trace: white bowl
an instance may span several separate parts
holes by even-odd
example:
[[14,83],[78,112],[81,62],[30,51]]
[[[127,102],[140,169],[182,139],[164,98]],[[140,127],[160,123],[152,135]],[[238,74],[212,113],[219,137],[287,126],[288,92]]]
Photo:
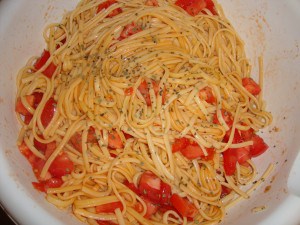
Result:
[[[256,191],[250,199],[242,202],[229,211],[223,224],[258,224],[295,225],[300,223],[300,157],[298,153],[300,146],[300,55],[300,4],[299,0],[276,1],[272,0],[249,1],[233,0],[220,0],[227,16],[245,41],[248,56],[253,66],[253,74],[257,76],[257,58],[261,53],[264,57],[265,79],[264,92],[267,103],[267,109],[271,111],[274,117],[274,123],[262,134],[270,146],[270,151],[255,160],[261,173],[270,162],[275,163],[276,167],[269,178]],[[43,195],[33,189],[31,183],[34,179],[31,169],[25,158],[20,154],[16,146],[16,140],[19,128],[14,114],[15,80],[18,69],[22,67],[30,56],[40,54],[44,46],[42,31],[45,24],[60,20],[65,10],[70,10],[75,6],[77,1],[49,0],[9,0],[1,0],[0,5],[0,125],[0,195],[1,203],[15,220],[21,224],[39,225],[56,224],[81,224],[69,213],[57,209],[46,202]],[[254,214],[251,209],[259,206],[266,206],[266,210]],[[271,184],[271,190],[264,194],[265,188]]]

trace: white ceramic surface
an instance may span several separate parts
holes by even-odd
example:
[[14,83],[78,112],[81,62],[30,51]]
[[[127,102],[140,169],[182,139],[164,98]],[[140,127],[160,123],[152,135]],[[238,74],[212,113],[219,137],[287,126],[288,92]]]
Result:
[[[253,66],[253,74],[257,77],[257,57],[262,54],[265,60],[265,79],[264,92],[267,103],[267,109],[273,113],[274,122],[268,129],[264,130],[262,135],[269,144],[271,149],[267,153],[255,160],[259,170],[263,171],[270,162],[275,163],[276,167],[272,174],[250,199],[241,203],[230,210],[223,224],[253,224],[300,225],[300,157],[298,153],[300,148],[300,120],[298,116],[300,108],[300,24],[300,0],[262,0],[258,1],[242,0],[220,0],[226,14],[245,41],[248,56]],[[31,183],[34,177],[28,164],[18,151],[15,142],[19,128],[14,113],[15,79],[18,69],[22,67],[30,56],[40,54],[44,46],[42,35],[43,28],[47,23],[60,20],[64,11],[70,9],[75,6],[77,1],[71,0],[1,0],[0,5],[0,154],[0,198],[1,202],[17,222],[24,225],[81,224],[70,213],[59,210],[47,203],[43,196],[33,189]],[[258,206],[266,206],[266,210],[259,213],[254,213],[250,210]],[[270,185],[271,190],[264,194],[265,188]]]

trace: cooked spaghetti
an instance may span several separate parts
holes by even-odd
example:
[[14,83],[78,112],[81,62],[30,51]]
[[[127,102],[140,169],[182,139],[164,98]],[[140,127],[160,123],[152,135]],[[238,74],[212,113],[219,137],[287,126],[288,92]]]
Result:
[[251,68],[245,54],[243,42],[225,17],[219,5],[211,0],[145,0],[82,0],[74,10],[65,14],[61,22],[48,25],[43,34],[47,45],[41,57],[32,57],[18,75],[16,106],[17,117],[22,126],[18,140],[19,149],[28,159],[38,180],[32,184],[37,189],[46,193],[46,199],[59,208],[69,208],[79,220],[91,224],[214,224],[222,220],[227,208],[241,199],[247,199],[252,191],[262,182],[272,169],[272,164],[255,184],[246,192],[239,187],[253,182],[257,173],[255,166],[251,159],[263,153],[269,147],[256,132],[270,124],[272,120],[271,114],[265,110],[265,104],[262,98],[262,59],[259,60],[260,72],[258,84],[251,77]]

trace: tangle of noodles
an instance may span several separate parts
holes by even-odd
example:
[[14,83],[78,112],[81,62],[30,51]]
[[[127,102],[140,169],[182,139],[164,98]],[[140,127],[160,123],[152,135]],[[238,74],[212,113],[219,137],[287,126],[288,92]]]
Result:
[[[78,220],[91,224],[212,224],[222,221],[226,209],[241,199],[247,199],[256,186],[271,172],[273,165],[269,166],[261,178],[246,192],[239,187],[252,183],[257,173],[250,156],[245,163],[234,162],[234,174],[228,174],[224,168],[224,153],[234,150],[243,149],[250,150],[254,140],[235,141],[235,132],[252,131],[252,135],[272,122],[272,116],[265,109],[262,93],[252,94],[243,84],[243,79],[250,77],[251,68],[245,54],[243,42],[225,17],[219,5],[214,1],[215,13],[205,8],[197,15],[191,16],[171,0],[146,1],[142,0],[82,0],[74,10],[65,14],[61,22],[48,25],[43,33],[47,45],[42,58],[34,57],[18,73],[16,107],[18,120],[22,125],[18,140],[19,149],[28,158],[38,179],[34,184],[37,189],[45,191],[47,200],[59,208],[70,208]],[[167,203],[150,204],[146,193],[138,193],[131,185],[140,190],[140,179],[146,172],[157,182],[171,188],[172,197],[168,196]],[[200,155],[193,157],[181,149],[174,151],[175,140],[189,140],[186,144],[201,150]],[[197,211],[192,213],[192,219],[170,200],[175,195]],[[100,205],[119,203],[111,212],[99,210]],[[262,88],[262,59],[260,59],[260,75],[259,84]],[[148,215],[151,204],[156,209]],[[21,104],[23,112],[18,109]],[[228,123],[228,116],[232,123]]]

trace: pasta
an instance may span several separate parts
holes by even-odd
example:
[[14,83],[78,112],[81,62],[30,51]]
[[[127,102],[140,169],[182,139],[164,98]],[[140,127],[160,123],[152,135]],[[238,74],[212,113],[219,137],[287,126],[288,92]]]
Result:
[[260,71],[258,85],[251,77],[251,67],[246,57],[243,42],[225,17],[221,8],[215,1],[153,0],[82,0],[74,10],[65,14],[61,22],[47,25],[43,34],[47,46],[41,57],[32,57],[18,75],[16,106],[17,117],[22,127],[17,141],[20,151],[30,162],[38,181],[32,183],[35,188],[46,193],[46,199],[59,208],[69,208],[80,221],[90,224],[214,224],[223,220],[227,208],[240,200],[249,198],[251,193],[271,172],[273,165],[269,166],[261,178],[248,191],[241,187],[252,183],[256,178],[257,171],[252,159],[267,150],[268,146],[256,132],[272,123],[272,115],[265,110],[266,105],[262,98],[263,72],[262,58],[259,59]]

